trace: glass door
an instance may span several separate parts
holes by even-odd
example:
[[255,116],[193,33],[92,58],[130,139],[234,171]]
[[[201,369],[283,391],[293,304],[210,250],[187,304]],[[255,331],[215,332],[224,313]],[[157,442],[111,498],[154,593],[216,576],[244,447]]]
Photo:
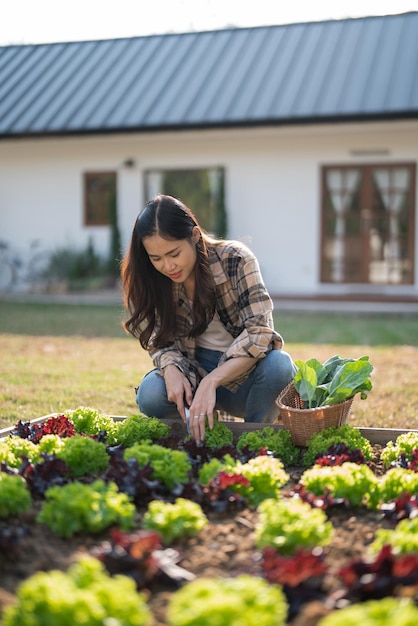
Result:
[[414,251],[415,187],[415,164],[400,165],[372,165],[351,167],[324,167],[322,173],[322,191],[323,195],[322,210],[321,272],[321,282],[334,283],[413,284]]

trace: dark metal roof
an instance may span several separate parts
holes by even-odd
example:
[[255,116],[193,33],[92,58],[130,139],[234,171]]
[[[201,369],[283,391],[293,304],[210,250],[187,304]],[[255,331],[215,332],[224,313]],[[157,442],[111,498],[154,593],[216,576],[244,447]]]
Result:
[[397,15],[260,27],[231,29],[108,40],[0,47],[0,137],[75,134],[262,125],[333,121],[411,118],[418,118],[418,11]]

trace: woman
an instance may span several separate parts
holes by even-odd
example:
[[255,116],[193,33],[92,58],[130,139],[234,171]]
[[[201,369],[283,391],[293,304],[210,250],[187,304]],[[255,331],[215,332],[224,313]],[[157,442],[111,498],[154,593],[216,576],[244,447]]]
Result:
[[215,240],[202,230],[190,209],[180,201],[168,195],[158,195],[148,203],[136,219],[128,252],[122,262],[122,279],[125,305],[131,317],[123,325],[151,355],[155,368],[144,377],[137,391],[136,400],[141,413],[160,418],[179,416],[186,422],[186,410],[190,408],[190,432],[197,442],[203,442],[207,417],[209,426],[213,429],[214,411],[219,409],[236,416],[244,417],[246,421],[270,423],[276,420],[278,411],[275,401],[280,391],[292,380],[295,368],[291,357],[282,350],[283,339],[273,328],[272,302],[263,282],[257,260],[247,247],[236,241]]

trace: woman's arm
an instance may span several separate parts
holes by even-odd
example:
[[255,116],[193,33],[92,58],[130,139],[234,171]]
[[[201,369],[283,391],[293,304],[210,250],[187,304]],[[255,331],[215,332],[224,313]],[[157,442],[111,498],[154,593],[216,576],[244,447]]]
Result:
[[224,386],[242,376],[255,366],[256,360],[249,357],[238,357],[230,359],[219,365],[202,379],[198,387],[190,407],[190,428],[193,436],[197,442],[203,441],[205,432],[206,415],[208,417],[209,427],[213,429],[214,421],[214,412],[216,401],[216,391],[218,387]]

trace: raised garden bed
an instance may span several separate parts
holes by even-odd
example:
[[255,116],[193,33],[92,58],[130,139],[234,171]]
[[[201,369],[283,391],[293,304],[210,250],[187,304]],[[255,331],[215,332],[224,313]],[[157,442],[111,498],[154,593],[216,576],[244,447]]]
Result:
[[[167,626],[167,606],[176,590],[187,583],[187,572],[191,578],[209,577],[214,578],[235,577],[244,574],[264,578],[261,551],[255,546],[255,530],[259,516],[255,507],[248,506],[225,512],[208,511],[209,525],[194,537],[174,541],[170,547],[178,552],[177,566],[182,568],[186,578],[175,582],[162,578],[150,585],[147,592],[153,618],[152,626]],[[340,504],[327,509],[327,517],[332,523],[334,534],[331,542],[322,549],[325,572],[322,576],[312,574],[307,585],[294,588],[292,610],[287,622],[293,626],[316,626],[326,614],[335,609],[330,598],[336,603],[341,591],[341,580],[338,575],[339,570],[355,560],[364,561],[368,549],[380,527],[390,528],[391,524],[380,511]],[[22,528],[22,536],[16,538],[16,550],[9,554],[0,554],[2,563],[0,570],[0,615],[2,607],[13,601],[18,585],[38,571],[65,570],[82,554],[95,553],[102,542],[109,539],[109,530],[95,535],[80,533],[65,539],[52,532],[47,526],[36,522],[41,505],[38,500],[31,509],[14,518],[12,526]],[[386,444],[411,431],[403,429],[358,428],[359,432],[372,444],[373,458],[370,466],[378,477],[386,473],[379,455]],[[222,422],[233,432],[235,442],[241,434],[260,430],[263,426],[233,421]],[[394,578],[389,574],[386,562],[386,580],[383,580],[383,571],[375,570],[376,590],[378,585],[397,594],[402,593],[402,585],[395,588]],[[289,485],[283,487],[283,491],[295,486],[306,468],[299,465],[285,468],[290,477]],[[182,439],[188,434],[181,420],[164,420],[173,435]],[[418,580],[404,589],[418,601]],[[362,589],[362,601],[373,597],[373,585],[369,585],[369,591]],[[56,414],[33,419],[32,424],[41,423]],[[14,428],[0,430],[0,438],[7,437]],[[125,416],[111,416],[117,422],[125,420]],[[284,429],[282,424],[271,426],[275,431]],[[144,511],[138,513],[139,528]],[[320,589],[317,583],[322,578]],[[6,526],[0,519],[0,525]]]

